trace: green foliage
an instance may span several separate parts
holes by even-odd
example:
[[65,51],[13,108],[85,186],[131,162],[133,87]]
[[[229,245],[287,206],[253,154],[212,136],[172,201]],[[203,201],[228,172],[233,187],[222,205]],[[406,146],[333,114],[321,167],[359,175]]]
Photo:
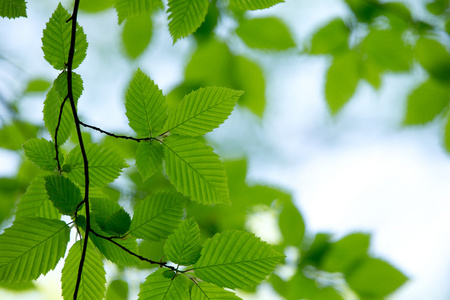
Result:
[[168,238],[164,248],[164,252],[169,260],[177,264],[186,265],[194,264],[200,256],[201,247],[200,238],[200,230],[197,224],[193,218],[183,220],[178,229],[171,235]]
[[122,280],[112,280],[114,281],[110,282],[106,290],[106,300],[127,300],[128,298],[128,290],[129,290],[127,282]]
[[348,45],[349,41],[350,30],[347,26],[342,19],[338,18],[331,21],[326,25],[317,31],[312,38],[310,52],[312,54],[331,54],[335,55],[348,50]]
[[44,177],[45,183],[45,187],[50,200],[53,202],[54,206],[58,209],[61,214],[69,215],[73,215],[79,208],[78,206],[82,201],[81,193],[78,187],[69,179],[62,176],[56,175],[52,175]]
[[138,169],[141,174],[144,181],[146,180],[159,170],[161,167],[163,159],[163,151],[162,146],[159,142],[153,141],[144,141],[139,143],[136,152],[136,165]]
[[185,300],[189,299],[188,280],[185,276],[181,275],[173,278],[168,278],[162,274],[167,270],[163,268],[156,271],[147,277],[145,281],[141,286],[138,300]]
[[229,291],[223,289],[211,283],[205,282],[198,282],[197,284],[193,285],[190,294],[192,300],[230,300],[237,300],[242,299],[235,294]]
[[26,8],[26,4],[25,0],[5,0],[0,3],[0,16],[10,18],[27,17]]
[[192,33],[198,28],[205,19],[208,10],[209,0],[191,0],[187,1],[181,0],[169,0],[168,5],[169,6],[168,10],[170,22],[169,25],[169,30],[175,43],[179,39],[187,36]]
[[243,10],[258,10],[268,8],[274,5],[285,1],[283,0],[230,0],[230,8],[234,9]]
[[119,25],[126,19],[143,14],[148,14],[159,8],[163,7],[162,0],[117,0],[114,4],[117,12]]
[[25,92],[30,93],[35,93],[44,92],[48,90],[51,86],[51,82],[48,81],[48,80],[41,78],[34,78],[28,82]]
[[449,83],[450,81],[450,54],[443,45],[436,40],[422,37],[418,40],[415,51],[418,62],[424,67],[433,78]]
[[[50,171],[54,171],[57,166],[55,146],[53,143],[44,139],[29,139],[23,146],[26,156],[37,166],[44,170]],[[62,156],[59,157],[62,159]]]
[[148,14],[143,14],[127,19],[122,32],[122,40],[125,48],[125,52],[131,59],[135,59],[141,55],[145,50],[149,44],[152,36],[152,20]]

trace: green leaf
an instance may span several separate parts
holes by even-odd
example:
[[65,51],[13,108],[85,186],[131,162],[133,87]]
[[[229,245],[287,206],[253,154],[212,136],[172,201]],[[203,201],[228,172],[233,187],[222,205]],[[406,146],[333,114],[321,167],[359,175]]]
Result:
[[435,15],[440,15],[444,13],[448,8],[448,1],[446,0],[434,0],[426,5],[427,10],[431,13]]
[[[54,171],[57,167],[57,162],[55,158],[56,156],[55,146],[53,142],[46,140],[42,138],[39,139],[35,138],[27,141],[23,146],[27,158],[31,160],[34,164],[44,170],[50,171]],[[63,161],[63,157],[60,152],[59,158],[61,164]]]
[[408,278],[395,268],[383,260],[373,258],[369,258],[362,263],[350,274],[346,276],[346,280],[351,288],[363,298],[378,297],[384,297],[393,292],[406,282]]
[[152,137],[154,133],[162,128],[167,118],[167,106],[165,97],[162,92],[154,82],[145,74],[139,69],[138,69],[130,83],[126,96],[126,114],[128,118],[130,127],[137,133],[138,137]]
[[409,95],[404,123],[410,125],[427,123],[433,120],[434,118],[448,107],[450,103],[450,88],[446,85],[438,81],[431,79],[429,79],[417,88]]
[[106,300],[127,300],[128,298],[128,290],[129,290],[127,281],[121,280],[116,280],[118,279],[111,281],[106,290]]
[[48,81],[48,80],[41,78],[34,78],[29,81],[25,90],[25,93],[38,93],[47,91],[51,86],[51,82]]
[[169,0],[168,5],[169,7],[167,11],[169,14],[170,23],[169,24],[169,30],[172,36],[174,43],[179,39],[187,36],[195,31],[202,23],[205,19],[208,10],[209,0]]
[[160,143],[155,141],[143,141],[138,144],[136,155],[136,165],[138,169],[142,176],[143,182],[149,178],[160,169],[162,165],[163,155],[163,151],[162,147]]
[[115,234],[122,235],[123,235],[127,232],[129,228],[131,223],[131,219],[129,215],[125,210],[121,209],[112,214],[106,221],[106,224],[107,232],[111,232]]
[[0,281],[5,282],[19,282],[37,279],[41,274],[45,274],[54,268],[58,262],[64,255],[70,235],[69,234],[70,230],[66,223],[59,220],[53,220],[41,218],[20,218],[15,221],[11,227],[5,229],[4,233],[0,235]]
[[32,124],[23,121],[17,120],[13,120],[13,122],[9,124],[4,124],[0,130],[0,147],[5,148],[11,150],[18,150],[22,149],[22,145],[29,139],[36,137],[38,131],[38,127]]
[[447,152],[450,153],[450,118],[447,114],[447,118],[444,130],[445,130],[444,135],[444,145]]
[[[81,281],[78,293],[78,299],[83,300],[92,300],[103,299],[105,294],[106,276],[101,256],[92,245],[88,242],[83,269],[81,276]],[[70,249],[63,268],[61,277],[62,287],[62,295],[64,300],[73,299],[74,292],[77,280],[78,271],[81,257],[84,240],[79,240]]]
[[237,101],[243,92],[220,87],[209,87],[207,88],[201,88],[188,94],[169,115],[166,126],[167,130],[174,134],[194,136],[200,136],[216,128],[226,120],[231,113]]
[[259,284],[265,277],[271,273],[284,256],[272,249],[272,247],[254,235],[244,231],[225,231],[206,241],[202,250],[200,260],[195,264],[194,269],[196,276],[204,280],[218,285],[222,287],[235,288],[242,288]]
[[415,51],[416,57],[419,62],[430,74],[433,78],[444,81],[448,83],[450,82],[450,54],[442,44],[435,40],[423,37],[418,40]]
[[148,241],[159,241],[168,237],[178,226],[181,220],[187,199],[180,194],[176,193],[158,193],[148,197],[136,206],[135,211],[130,228],[130,234],[138,238],[142,238]]
[[121,207],[118,203],[111,200],[107,197],[93,197],[91,200],[91,205],[92,215],[94,220],[100,227],[104,231],[113,235],[123,235],[129,230],[131,221],[129,214]]
[[[71,30],[72,22],[67,22],[71,16],[64,7],[60,3],[47,24],[43,32],[43,36],[42,41],[43,45],[42,49],[44,53],[44,57],[56,70],[65,70],[68,59],[71,37]],[[80,65],[86,56],[86,52],[88,45],[85,33],[81,27],[77,24],[76,34],[75,49],[72,68],[75,69]]]
[[191,300],[237,300],[242,299],[232,292],[226,290],[218,286],[211,283],[205,282],[198,282],[192,286],[191,293]]
[[145,50],[149,44],[152,36],[152,21],[149,14],[142,14],[133,18],[128,18],[123,29],[122,34],[122,40],[125,50],[125,52],[131,59],[135,59],[141,55]]
[[163,273],[169,269],[161,268],[156,271],[148,276],[145,281],[141,286],[138,300],[188,300],[189,298],[188,279],[183,275],[178,275],[172,279],[164,277]]
[[334,58],[333,62],[327,73],[325,87],[325,94],[326,100],[332,114],[337,114],[351,98],[355,92],[360,78],[359,73],[358,59],[355,52],[347,52]]
[[5,0],[0,2],[0,16],[2,17],[6,17],[10,19],[12,18],[23,17],[27,17],[26,9],[27,9],[25,0]]
[[164,251],[168,259],[178,265],[188,265],[193,264],[197,261],[200,256],[201,247],[200,236],[200,230],[198,225],[192,217],[183,221],[175,232],[171,235],[168,238],[164,248]]
[[302,217],[297,207],[293,204],[292,200],[288,201],[283,201],[282,205],[282,209],[279,216],[279,223],[280,230],[283,236],[283,242],[287,245],[298,247],[301,245],[305,232],[305,225]]
[[58,175],[52,175],[44,177],[46,190],[50,200],[53,202],[54,206],[58,209],[61,214],[69,215],[73,215],[76,211],[78,206],[83,200],[79,188],[69,179],[65,177]]
[[112,7],[115,1],[113,0],[98,0],[94,1],[80,1],[79,8],[81,11],[89,13],[94,13],[106,10]]
[[170,136],[163,141],[166,172],[172,184],[176,187],[178,191],[190,197],[194,201],[208,205],[221,203],[230,204],[226,173],[218,156],[213,152],[212,148],[193,138],[188,137]]
[[252,48],[272,50],[285,50],[296,46],[287,27],[281,20],[275,17],[264,17],[266,18],[245,19],[241,20],[239,26],[236,30],[237,35],[244,41],[246,45]]
[[231,9],[244,10],[256,10],[268,8],[276,4],[284,2],[284,0],[230,0],[230,4],[229,5]]
[[[95,144],[89,144],[85,146],[87,158],[89,165],[89,178],[91,187],[99,186],[103,186],[115,180],[120,175],[122,168],[128,167],[123,158],[122,158],[114,151],[105,147]],[[70,166],[70,172],[66,175],[73,181],[81,186],[85,186],[84,169],[84,164],[79,144],[70,151],[66,160],[66,165]]]
[[338,18],[331,21],[326,25],[317,31],[314,35],[311,42],[310,54],[330,54],[334,55],[339,54],[348,50],[348,45],[350,33],[350,30],[347,26],[342,19]]
[[118,16],[118,21],[120,25],[125,19],[130,17],[137,16],[143,14],[148,14],[155,10],[159,8],[163,8],[162,0],[117,0],[114,5],[116,9]]
[[[121,247],[123,247],[136,254],[138,254],[138,245],[136,239],[132,238],[120,239],[113,239],[115,243],[119,244],[119,246],[109,241],[99,237],[93,234],[90,234],[89,237],[98,250],[104,255],[107,259],[116,264],[120,267],[132,267],[137,266],[141,261],[136,257],[123,250]],[[108,236],[108,234],[98,229],[94,231],[104,236]]]
[[[54,82],[52,87],[47,94],[44,104],[43,115],[44,113],[44,122],[54,142],[55,138],[56,129],[60,115],[61,106],[67,94],[67,72],[62,72]],[[58,145],[62,145],[69,137],[72,131],[75,129],[72,109],[69,101],[67,99],[63,107],[57,138]],[[79,97],[80,97],[83,90],[83,83],[80,76],[74,72],[72,75],[72,85],[74,100],[76,105]]]
[[349,5],[351,9],[354,13],[358,21],[360,21],[366,23],[370,23],[374,18],[378,16],[379,12],[379,8],[380,4],[379,5],[378,0],[345,0],[345,2]]
[[50,219],[59,219],[60,217],[59,211],[54,207],[53,203],[49,200],[47,192],[45,186],[45,181],[42,176],[38,176],[32,180],[25,193],[20,199],[17,208],[16,214],[16,218],[29,217],[40,217]]

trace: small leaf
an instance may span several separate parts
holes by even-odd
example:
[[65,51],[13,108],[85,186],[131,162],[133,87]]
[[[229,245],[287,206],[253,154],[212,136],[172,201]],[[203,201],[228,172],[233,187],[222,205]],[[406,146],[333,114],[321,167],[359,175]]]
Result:
[[265,17],[267,18],[244,19],[240,21],[240,25],[236,30],[237,35],[250,47],[259,49],[276,50],[285,50],[296,46],[287,27],[281,20],[275,17]]
[[148,14],[155,10],[159,8],[163,8],[162,0],[117,0],[114,5],[116,9],[118,16],[118,21],[120,25],[125,19],[130,17],[137,16],[143,14]]
[[[83,270],[81,277],[81,281],[78,292],[78,299],[92,300],[103,299],[105,294],[106,276],[101,256],[89,242],[86,252]],[[62,295],[64,300],[73,299],[77,278],[84,240],[79,240],[71,247],[62,270],[61,283],[62,281]]]
[[[54,143],[41,138],[39,139],[35,138],[27,141],[23,146],[27,158],[31,160],[34,164],[44,170],[50,171],[54,171],[57,167],[56,154],[55,147]],[[63,157],[60,152],[59,160],[61,164],[63,161]]]
[[129,58],[135,59],[141,55],[145,50],[149,44],[152,36],[152,21],[149,14],[142,14],[133,18],[128,18],[123,29],[122,36],[122,41],[125,48],[125,51]]
[[272,249],[272,247],[254,235],[244,231],[226,231],[216,235],[205,242],[199,261],[195,264],[194,269],[196,275],[203,280],[216,284],[222,287],[235,288],[242,288],[259,284],[266,276],[270,274],[279,262],[284,256]]
[[51,86],[51,82],[48,81],[48,80],[41,78],[35,78],[29,81],[25,90],[26,93],[38,93],[47,91]]
[[44,177],[46,190],[50,200],[52,201],[54,205],[62,214],[68,215],[72,215],[76,212],[78,205],[83,201],[79,188],[69,179],[65,177],[58,175],[52,175]]
[[224,289],[218,286],[211,283],[205,282],[198,282],[192,286],[191,293],[191,300],[237,300],[242,299],[232,292]]
[[55,268],[57,263],[64,255],[70,236],[69,234],[70,230],[65,222],[58,220],[53,220],[41,218],[22,218],[16,220],[11,227],[7,228],[0,236],[0,282],[22,282],[37,279],[41,274],[45,274],[49,271]]
[[164,248],[164,252],[169,260],[177,264],[186,265],[194,264],[200,256],[201,247],[200,238],[200,230],[198,225],[192,217],[183,221],[180,225],[178,229],[171,235],[168,238]]
[[148,197],[136,206],[135,211],[130,228],[130,234],[138,238],[142,238],[148,241],[159,241],[166,238],[175,230],[180,222],[187,199],[180,194],[170,193],[158,193]]
[[149,178],[161,168],[163,159],[163,151],[162,147],[160,143],[155,141],[143,141],[138,144],[136,155],[136,165],[138,169],[142,176],[143,182]]
[[211,87],[207,88],[201,88],[185,96],[168,118],[166,127],[171,133],[183,135],[196,136],[202,135],[216,128],[226,120],[231,113],[238,99],[244,93],[241,91],[236,91],[231,89],[218,87]]
[[213,152],[212,148],[193,138],[188,137],[170,136],[163,141],[166,172],[172,184],[182,193],[190,197],[194,201],[208,205],[221,203],[230,204],[226,173],[218,156]]
[[163,273],[169,269],[161,268],[156,271],[148,276],[145,281],[141,286],[138,300],[189,300],[188,279],[183,275],[178,275],[172,279],[164,277]]
[[284,2],[284,0],[230,0],[230,4],[229,5],[231,9],[244,10],[256,10],[268,8],[276,4]]
[[179,39],[187,36],[195,31],[202,23],[205,19],[208,10],[209,0],[169,0],[168,5],[169,6],[168,10],[170,22],[169,25],[169,30],[175,43]]
[[130,83],[126,96],[126,114],[128,118],[130,127],[137,133],[138,137],[152,137],[154,133],[162,128],[167,118],[167,105],[165,97],[162,92],[154,82],[145,74],[139,69],[138,69]]
[[[43,32],[43,38],[42,38],[44,57],[55,69],[60,70],[66,69],[66,64],[68,61],[68,57],[71,38],[71,22],[67,22],[71,16],[64,8],[61,4],[59,4],[46,26]],[[82,28],[77,25],[76,35],[75,50],[72,69],[76,69],[80,65],[86,56],[86,52],[88,45],[86,37]]]
[[10,19],[12,18],[23,17],[27,17],[26,9],[27,9],[25,0],[6,0],[0,2],[0,16],[2,17],[6,17]]
[[314,35],[311,42],[310,54],[330,54],[335,55],[348,50],[348,41],[350,34],[350,30],[347,26],[342,19],[338,18],[331,21],[326,25],[317,31]]

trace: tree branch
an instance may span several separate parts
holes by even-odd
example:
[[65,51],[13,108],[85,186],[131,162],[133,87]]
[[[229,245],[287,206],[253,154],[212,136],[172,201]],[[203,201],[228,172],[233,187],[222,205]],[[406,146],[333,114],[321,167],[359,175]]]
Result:
[[105,131],[97,127],[90,125],[84,123],[80,121],[80,124],[85,127],[87,127],[100,132],[107,135],[112,137],[117,138],[132,140],[139,142],[144,141],[156,140],[157,139],[152,137],[142,138],[136,138],[128,136],[120,135],[116,135],[112,133]]
[[57,139],[58,134],[62,116],[62,114],[65,102],[66,102],[69,97],[69,95],[67,95],[64,99],[62,103],[61,103],[59,115],[57,125],[55,131],[55,150],[56,154],[55,158],[57,162],[58,172],[61,172],[61,167],[59,159],[59,149]]

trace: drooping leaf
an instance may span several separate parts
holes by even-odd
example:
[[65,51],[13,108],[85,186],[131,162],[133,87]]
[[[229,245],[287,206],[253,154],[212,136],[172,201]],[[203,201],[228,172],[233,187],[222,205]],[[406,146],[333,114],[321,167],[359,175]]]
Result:
[[176,193],[166,193],[158,193],[148,197],[136,206],[135,211],[130,228],[130,234],[138,238],[142,238],[148,241],[159,241],[166,238],[168,236],[177,228],[180,222],[187,199],[180,194]]
[[10,19],[12,18],[23,17],[27,17],[26,9],[27,9],[25,0],[6,0],[0,2],[0,16],[2,17],[6,17]]
[[347,26],[342,19],[338,18],[331,21],[326,25],[317,31],[314,35],[311,42],[310,54],[330,54],[334,55],[342,53],[348,49],[348,41],[350,34],[350,30]]
[[279,262],[284,256],[272,249],[272,247],[254,235],[244,231],[225,231],[206,241],[202,250],[200,258],[194,266],[196,276],[204,280],[219,285],[217,286],[232,288],[242,288],[259,284],[265,277],[271,273]]
[[148,14],[155,10],[159,8],[163,8],[162,0],[117,0],[114,5],[116,9],[118,16],[118,21],[120,25],[125,19],[130,17],[137,16],[143,14]]
[[74,215],[79,205],[83,201],[79,188],[69,179],[65,177],[58,175],[52,175],[44,177],[46,190],[50,200],[53,202],[54,206],[58,209],[61,214],[70,215]]
[[230,0],[230,5],[229,3],[230,8],[240,10],[256,10],[268,8],[276,4],[284,2],[284,0]]
[[137,133],[138,137],[152,137],[154,133],[162,128],[167,118],[167,106],[165,97],[162,92],[154,82],[145,74],[139,69],[138,69],[130,83],[126,96],[126,114],[128,118],[130,127]]
[[[68,61],[68,57],[71,38],[71,29],[72,23],[67,21],[71,16],[63,6],[59,4],[46,26],[43,32],[43,38],[42,38],[44,57],[55,69],[60,70],[66,69],[66,64]],[[82,28],[77,25],[75,47],[75,51],[73,59],[73,64],[72,68],[75,69],[80,65],[86,56],[86,52],[88,45],[86,37]]]
[[450,88],[446,84],[430,78],[417,88],[409,95],[404,123],[409,125],[418,124],[424,124],[431,121],[447,107],[450,105]]
[[[56,154],[55,148],[55,144],[42,138],[39,139],[35,138],[27,141],[23,146],[26,155],[33,163],[39,167],[44,170],[50,171],[54,171],[57,167]],[[63,161],[63,157],[61,154],[59,157],[61,164]]]
[[176,276],[172,279],[164,276],[163,273],[169,269],[161,268],[156,271],[148,276],[145,281],[141,286],[138,300],[188,300],[189,298],[188,279],[184,275],[180,275]]
[[128,18],[123,29],[122,34],[122,41],[125,49],[125,53],[132,59],[135,59],[141,55],[145,50],[149,44],[152,36],[152,21],[149,14],[142,14],[131,18]]
[[41,218],[20,218],[15,221],[11,227],[5,229],[4,233],[0,235],[0,281],[5,282],[19,282],[37,279],[41,274],[45,274],[50,270],[54,269],[59,260],[64,256],[69,238],[69,228],[66,223],[59,220],[53,220]]
[[358,59],[355,52],[348,52],[334,58],[333,62],[326,75],[325,92],[326,100],[332,114],[338,113],[350,99],[355,92],[360,77],[359,72]]
[[160,143],[155,141],[143,141],[139,143],[136,153],[136,165],[138,169],[142,176],[143,181],[147,180],[150,177],[160,169],[162,165],[163,157],[163,151],[162,147]]
[[244,93],[241,91],[236,91],[231,89],[218,87],[208,87],[199,89],[185,96],[185,97],[168,117],[166,128],[171,133],[176,134],[194,136],[202,135],[216,128],[226,120],[232,111],[238,99]]
[[419,62],[430,74],[434,78],[445,82],[450,83],[450,54],[442,44],[435,40],[423,37],[418,40],[415,51],[416,57]]
[[266,17],[264,18],[244,19],[240,21],[240,25],[236,30],[237,35],[250,47],[259,49],[274,50],[285,50],[296,46],[287,27],[280,19],[273,17]]
[[[105,147],[95,144],[89,144],[85,146],[89,168],[89,175],[90,185],[93,187],[106,185],[116,179],[120,175],[122,168],[128,167],[123,158],[122,158],[114,151]],[[85,186],[84,169],[84,164],[79,144],[70,151],[66,160],[66,165],[69,166],[67,176],[76,183],[81,186]]]
[[166,172],[170,180],[177,190],[191,198],[191,200],[208,205],[221,203],[230,204],[227,181],[227,177],[223,165],[218,156],[213,152],[212,148],[193,138],[176,136],[170,136],[163,141]]
[[169,0],[168,5],[169,6],[168,10],[170,22],[169,25],[169,30],[172,36],[174,43],[179,39],[187,36],[192,33],[198,28],[205,19],[208,10],[209,0]]
[[205,282],[198,282],[192,286],[191,293],[191,300],[237,300],[242,299],[234,293],[226,290],[218,286],[211,283]]
[[45,181],[42,176],[38,176],[32,180],[24,195],[21,197],[19,202],[17,206],[16,218],[29,217],[39,217],[51,219],[59,219],[60,215],[58,211],[53,204],[49,199],[45,186]]
[[[88,242],[85,258],[77,299],[84,300],[94,300],[103,299],[105,294],[106,276],[101,256],[95,248]],[[61,283],[62,281],[62,295],[64,300],[73,299],[78,275],[78,271],[81,257],[84,240],[79,240],[71,247],[62,270]]]
[[128,290],[129,292],[128,284],[126,281],[117,279],[112,281],[111,281],[107,287],[106,292],[106,300],[127,300],[128,298]]
[[169,236],[165,245],[164,251],[168,259],[169,260],[177,264],[186,265],[194,264],[200,256],[201,247],[200,236],[200,230],[198,225],[192,217],[183,221],[175,232]]

